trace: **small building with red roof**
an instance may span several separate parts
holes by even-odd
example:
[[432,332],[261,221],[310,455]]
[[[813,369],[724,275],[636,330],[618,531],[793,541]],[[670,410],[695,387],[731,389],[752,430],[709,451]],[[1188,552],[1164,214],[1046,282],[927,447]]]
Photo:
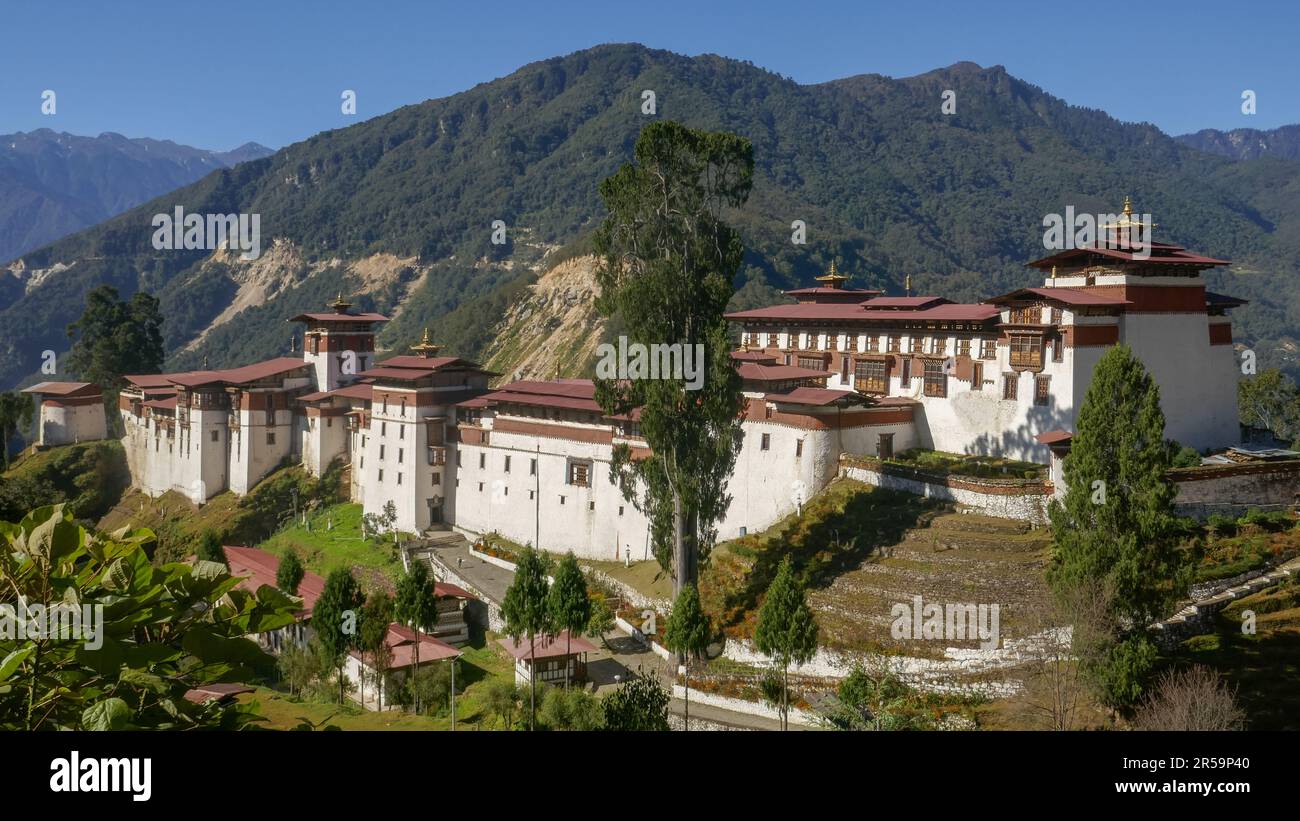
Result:
[[586,680],[587,654],[598,649],[582,635],[570,635],[569,631],[563,630],[556,635],[540,635],[531,640],[525,635],[516,640],[508,636],[498,639],[497,643],[514,659],[516,683],[526,686],[530,681],[533,669],[537,670],[537,680],[542,683],[561,684],[565,682],[567,674],[569,682],[582,682]]
[[36,406],[34,416],[36,423],[36,447],[48,447],[105,439],[107,432],[103,393],[100,386],[86,382],[62,381],[46,381],[25,388],[20,392],[32,395]]

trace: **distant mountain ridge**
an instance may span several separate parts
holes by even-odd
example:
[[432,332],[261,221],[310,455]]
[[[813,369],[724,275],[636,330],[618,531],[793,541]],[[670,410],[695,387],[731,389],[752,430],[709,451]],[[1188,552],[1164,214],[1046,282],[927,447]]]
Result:
[[1300,160],[1300,125],[1289,125],[1269,130],[1246,128],[1234,129],[1226,132],[1214,129],[1206,129],[1190,134],[1180,135],[1175,139],[1196,149],[1240,160],[1249,160],[1267,156],[1290,160]]
[[[361,309],[391,314],[378,341],[389,350],[412,343],[426,326],[450,353],[474,357],[502,350],[492,339],[494,327],[519,329],[521,345],[534,338],[530,324],[583,314],[565,300],[582,289],[530,284],[565,259],[576,259],[603,214],[597,185],[627,160],[642,126],[656,118],[741,134],[755,144],[754,191],[745,207],[728,215],[747,245],[733,308],[753,307],[781,298],[778,290],[808,283],[834,259],[856,285],[898,292],[908,274],[918,291],[973,301],[1041,280],[1024,263],[1043,254],[1043,217],[1073,205],[1078,212],[1114,213],[1127,194],[1159,223],[1158,237],[1236,264],[1209,277],[1213,289],[1252,300],[1233,314],[1238,341],[1256,347],[1262,367],[1272,362],[1295,365],[1300,309],[1300,162],[1267,157],[1239,162],[1191,148],[1150,125],[1119,122],[1102,111],[1075,107],[996,67],[963,63],[903,79],[867,74],[806,86],[759,67],[715,55],[690,56],[619,43],[545,60],[447,98],[425,101],[288,146],[273,155],[214,172],[199,181],[37,250],[0,269],[0,388],[33,375],[43,349],[66,349],[66,325],[78,317],[89,289],[108,282],[125,295],[146,288],[162,300],[170,367],[228,366],[288,353],[294,314],[318,309],[342,290]],[[209,251],[155,251],[150,218],[179,206],[187,213],[257,213],[261,219],[263,258],[253,262]],[[642,114],[642,91],[656,91],[657,113]],[[807,244],[792,243],[792,222],[806,224]],[[492,224],[507,226],[507,243],[492,243]],[[941,108],[947,90],[955,91],[956,114]]]
[[73,232],[94,225],[168,191],[187,185],[215,170],[270,155],[273,150],[251,142],[227,152],[216,152],[149,138],[131,138],[109,131],[92,138],[40,128],[34,131],[0,135],[0,260],[6,261]]

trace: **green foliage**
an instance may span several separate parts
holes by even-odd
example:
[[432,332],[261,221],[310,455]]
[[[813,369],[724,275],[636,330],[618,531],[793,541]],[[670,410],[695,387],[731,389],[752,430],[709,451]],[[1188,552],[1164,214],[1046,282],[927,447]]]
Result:
[[333,667],[338,668],[339,680],[339,699],[342,703],[344,685],[342,668],[347,652],[359,645],[358,630],[361,618],[359,612],[365,600],[359,586],[349,570],[339,569],[329,573],[322,592],[313,608],[312,625],[323,652]]
[[669,693],[658,680],[650,676],[633,675],[618,689],[603,698],[601,703],[604,729],[617,732],[640,731],[666,731],[670,729],[668,721],[668,708],[671,698]]
[[487,710],[499,723],[502,729],[513,729],[516,717],[522,709],[524,700],[527,696],[525,690],[514,682],[513,678],[497,678],[488,682],[484,696],[484,703]]
[[1142,625],[1162,616],[1184,589],[1189,575],[1174,544],[1177,526],[1173,511],[1174,487],[1166,476],[1170,453],[1163,437],[1165,420],[1160,407],[1158,386],[1126,345],[1110,348],[1098,363],[1080,409],[1071,450],[1064,463],[1066,490],[1063,501],[1051,503],[1050,512],[1056,551],[1047,577],[1058,595],[1093,582],[1112,590],[1115,613],[1134,623]]
[[569,689],[553,687],[547,687],[544,692],[538,718],[538,724],[542,729],[556,731],[591,731],[603,729],[604,717],[601,699],[580,689]]
[[969,699],[953,699],[935,694],[922,693],[910,687],[890,671],[869,671],[857,664],[838,687],[836,705],[826,716],[831,725],[840,729],[889,731],[902,730],[932,730],[942,728],[941,721],[945,708],[969,704]]
[[1173,455],[1171,459],[1170,466],[1175,468],[1182,467],[1196,467],[1200,465],[1202,460],[1201,454],[1195,449],[1188,446],[1181,446],[1176,443],[1172,443]]
[[84,524],[92,525],[115,505],[131,482],[123,449],[117,441],[97,441],[57,447],[29,456],[0,478],[0,519],[19,519],[28,510],[51,504],[65,504],[67,511]]
[[[517,565],[513,582],[507,590],[501,605],[501,611],[506,624],[505,632],[515,641],[526,638],[530,646],[530,662],[532,658],[531,647],[536,636],[553,633],[554,629],[549,602],[548,559],[538,551],[528,545],[521,554]],[[536,711],[536,674],[530,677],[530,702],[529,719],[530,729],[535,729]]]
[[[559,563],[554,576],[554,582],[549,589],[547,605],[552,626],[555,631],[567,630],[566,639],[566,653],[573,634],[583,632],[591,622],[592,606],[585,577],[573,553],[569,552]],[[566,667],[566,689],[568,684]]]
[[451,660],[446,660],[424,667],[418,676],[408,676],[403,680],[401,689],[396,695],[396,703],[410,707],[417,713],[427,715],[443,715],[449,713],[452,684]]
[[804,585],[795,572],[788,555],[781,563],[760,609],[754,637],[755,645],[759,651],[770,656],[781,673],[779,706],[783,725],[787,725],[789,704],[788,669],[793,664],[802,664],[810,660],[816,652],[819,629],[811,610],[807,605]]
[[1300,393],[1293,379],[1276,368],[1268,368],[1257,374],[1244,376],[1238,383],[1238,411],[1241,424],[1271,431],[1279,439],[1286,442],[1294,442],[1300,435]]
[[10,447],[15,435],[31,425],[34,408],[33,399],[26,395],[15,392],[0,393],[0,461],[6,471],[9,467]]
[[289,687],[290,694],[296,696],[305,694],[315,685],[324,680],[331,671],[332,664],[314,637],[307,645],[301,645],[291,642],[282,649],[277,659],[277,666],[281,680]]
[[675,602],[667,623],[664,639],[665,648],[681,656],[698,660],[703,656],[713,636],[709,620],[701,606],[697,587],[693,584],[684,587]]
[[1158,659],[1158,650],[1148,636],[1141,632],[1134,632],[1109,647],[1097,658],[1083,658],[1083,670],[1101,703],[1114,710],[1125,710],[1138,703],[1144,694],[1155,670]]
[[9,617],[22,606],[68,604],[102,614],[81,623],[96,628],[80,636],[40,636],[24,630],[24,637],[0,638],[0,729],[143,729],[240,728],[256,718],[251,707],[215,702],[195,706],[183,697],[189,689],[206,684],[254,680],[273,667],[273,660],[244,636],[292,624],[297,603],[267,585],[252,593],[237,588],[240,581],[214,563],[152,565],[144,549],[154,538],[148,530],[100,534],[78,526],[62,505],[38,508],[16,523],[0,522],[0,601]]
[[305,574],[305,570],[296,550],[289,549],[280,559],[277,570],[276,581],[277,587],[289,595],[297,595],[299,586]]
[[214,562],[229,566],[219,537],[215,531],[208,529],[202,535],[196,555],[198,560]]
[[122,377],[127,374],[155,373],[161,370],[164,357],[162,334],[163,319],[158,300],[146,292],[138,291],[126,302],[121,299],[116,288],[111,285],[103,285],[87,294],[84,311],[79,319],[68,326],[68,335],[73,341],[66,364],[69,371],[104,388],[106,399],[124,384]]
[[597,276],[601,291],[596,306],[606,316],[617,313],[626,327],[629,343],[642,345],[683,344],[686,350],[704,352],[702,384],[689,388],[684,378],[626,379],[597,367],[596,398],[605,412],[616,416],[640,407],[639,427],[652,452],[648,457],[633,459],[628,445],[615,447],[610,478],[650,521],[653,552],[663,568],[671,570],[677,589],[695,580],[716,536],[715,525],[731,503],[725,487],[741,445],[740,417],[743,404],[739,376],[732,364],[725,312],[744,251],[739,233],[722,219],[723,209],[743,207],[753,183],[754,157],[752,143],[733,134],[698,131],[668,120],[646,125],[636,143],[635,160],[601,183],[600,194],[610,214],[596,233],[594,245],[603,262]]

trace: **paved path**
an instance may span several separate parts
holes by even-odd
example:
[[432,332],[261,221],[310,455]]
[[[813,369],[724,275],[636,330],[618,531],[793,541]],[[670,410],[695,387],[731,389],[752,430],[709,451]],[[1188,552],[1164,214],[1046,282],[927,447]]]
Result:
[[[619,686],[632,671],[653,674],[668,688],[672,682],[669,664],[630,636],[617,629],[607,634],[588,658],[588,673],[593,691],[601,694]],[[468,540],[460,539],[431,545],[439,558],[499,606],[513,580],[513,572],[484,561],[470,553]],[[693,725],[696,718],[741,729],[760,730],[777,730],[780,726],[775,720],[698,703],[693,700],[689,706]],[[673,698],[669,710],[680,717],[686,709],[682,699]],[[808,729],[792,723],[791,729]]]

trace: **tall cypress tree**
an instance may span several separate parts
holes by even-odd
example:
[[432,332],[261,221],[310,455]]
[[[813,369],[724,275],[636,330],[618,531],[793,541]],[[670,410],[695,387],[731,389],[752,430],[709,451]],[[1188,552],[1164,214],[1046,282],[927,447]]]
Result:
[[783,559],[773,580],[769,586],[759,613],[754,636],[755,645],[759,651],[770,656],[780,669],[780,699],[781,729],[788,730],[789,695],[788,674],[790,665],[807,663],[817,651],[819,628],[806,600],[805,585],[794,570],[791,558],[788,554]]
[[1066,490],[1063,500],[1052,504],[1049,511],[1056,548],[1048,578],[1058,595],[1091,583],[1111,592],[1115,615],[1137,626],[1161,617],[1182,592],[1187,579],[1176,546],[1173,502],[1176,491],[1166,474],[1171,462],[1170,446],[1164,437],[1165,417],[1160,407],[1159,388],[1128,346],[1119,344],[1105,353],[1096,366],[1076,422],[1076,431],[1063,467]]
[[526,547],[516,566],[515,578],[505,595],[501,607],[502,615],[506,623],[506,632],[516,643],[525,635],[529,642],[530,676],[530,705],[529,730],[535,729],[537,668],[535,662],[535,642],[537,635],[549,635],[553,631],[551,613],[548,604],[549,583],[547,577],[548,561],[541,553],[530,546]]
[[[591,603],[585,578],[571,550],[560,562],[548,594],[548,605],[554,630],[566,630],[566,657],[570,652],[572,635],[585,629],[591,620]],[[569,667],[566,660],[565,685],[566,691],[570,683]]]
[[312,626],[331,665],[338,668],[340,703],[344,702],[343,665],[348,651],[359,646],[360,638],[358,634],[361,607],[364,603],[364,597],[358,584],[349,569],[339,568],[330,573],[313,609]]
[[626,444],[615,448],[610,479],[649,518],[654,555],[674,575],[674,595],[697,578],[698,566],[716,538],[715,525],[731,503],[725,488],[741,444],[740,416],[744,406],[739,377],[732,363],[725,311],[744,250],[738,233],[722,220],[723,209],[744,204],[753,183],[753,149],[749,141],[736,135],[698,131],[667,120],[645,126],[635,146],[635,160],[601,183],[600,193],[610,215],[595,234],[595,246],[604,263],[596,276],[602,290],[596,304],[604,315],[621,317],[628,343],[646,346],[679,344],[688,352],[702,351],[703,381],[695,386],[681,375],[625,379],[598,366],[596,399],[611,416],[640,408],[639,426],[652,454],[635,460]]

